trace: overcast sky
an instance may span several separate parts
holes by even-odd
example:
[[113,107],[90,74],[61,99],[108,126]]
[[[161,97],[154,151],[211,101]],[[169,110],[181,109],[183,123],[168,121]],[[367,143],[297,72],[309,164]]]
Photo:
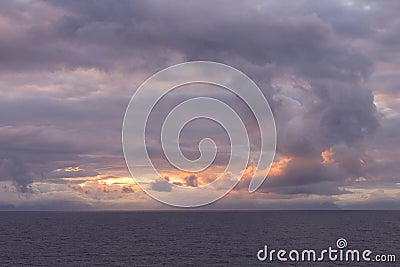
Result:
[[[229,64],[250,76],[258,85],[269,102],[275,118],[277,131],[277,152],[269,177],[256,193],[249,194],[247,190],[249,179],[245,177],[227,197],[207,207],[211,209],[355,209],[400,208],[400,30],[400,1],[278,1],[0,1],[0,209],[162,209],[169,208],[150,198],[133,183],[123,157],[121,141],[122,122],[127,104],[138,86],[154,73],[174,64],[195,60],[207,60]],[[241,102],[219,88],[182,88],[158,107],[161,113],[192,93],[213,94],[239,110],[246,111]],[[172,173],[160,162],[160,167],[167,178],[186,186],[197,186],[210,182],[227,161],[223,155],[218,157],[211,171],[198,176]],[[187,146],[196,146],[201,138],[214,136],[222,144],[226,144],[223,130],[200,121],[182,139]],[[154,190],[169,190],[161,181],[148,181]],[[150,147],[150,153],[155,159],[162,157],[160,148]],[[249,131],[256,133],[249,118]],[[156,117],[151,125],[154,129],[158,123]]]

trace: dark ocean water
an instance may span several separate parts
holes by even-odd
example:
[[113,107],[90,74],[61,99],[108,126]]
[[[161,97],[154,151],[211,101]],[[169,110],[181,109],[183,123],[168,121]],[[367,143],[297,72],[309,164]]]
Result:
[[[400,266],[400,211],[317,211],[243,212],[198,212],[179,211],[175,212],[0,212],[0,266],[144,266],[359,266]],[[397,263],[372,263],[368,264],[336,262],[303,263],[293,262],[259,262],[256,253],[266,245],[273,249],[298,249],[325,249],[330,246],[335,247],[337,238],[346,238],[348,247],[361,250],[370,249],[376,254],[396,254]]]

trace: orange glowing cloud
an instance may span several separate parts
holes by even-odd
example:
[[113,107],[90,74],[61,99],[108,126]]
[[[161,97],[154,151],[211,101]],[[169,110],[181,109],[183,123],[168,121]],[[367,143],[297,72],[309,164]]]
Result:
[[188,183],[188,179],[192,179],[194,175],[196,178],[196,182],[198,186],[203,186],[208,184],[215,180],[223,174],[226,166],[219,165],[215,165],[203,171],[195,173],[183,171],[175,169],[171,169],[165,170],[160,171],[160,176],[166,179],[170,182],[180,185],[184,185]]
[[[288,164],[292,159],[291,157],[283,157],[278,160],[273,162],[270,169],[266,169],[262,172],[260,172],[264,175],[274,176],[278,176],[283,174]],[[244,171],[243,176],[246,179],[251,178],[253,175],[257,168],[255,165],[251,165]]]
[[332,148],[330,148],[326,150],[321,153],[321,158],[322,156],[323,162],[321,163],[326,164],[330,164],[334,163],[334,152]]
[[77,184],[68,184],[68,187],[76,191],[87,194],[96,193],[123,193],[134,192],[137,186],[133,179],[128,177],[106,177],[102,178],[88,179],[81,183]]

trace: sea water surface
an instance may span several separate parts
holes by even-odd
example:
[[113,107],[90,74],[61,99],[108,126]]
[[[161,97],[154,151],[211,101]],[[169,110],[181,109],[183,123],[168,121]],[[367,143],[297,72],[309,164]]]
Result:
[[[155,212],[0,212],[0,266],[179,266],[400,266],[400,211],[175,211]],[[394,263],[330,262],[298,262],[258,261],[257,252],[267,244],[269,248],[279,250],[326,249],[330,246],[336,249],[336,240],[340,238],[346,238],[348,248],[361,250],[369,249],[376,254],[395,254],[398,261]]]

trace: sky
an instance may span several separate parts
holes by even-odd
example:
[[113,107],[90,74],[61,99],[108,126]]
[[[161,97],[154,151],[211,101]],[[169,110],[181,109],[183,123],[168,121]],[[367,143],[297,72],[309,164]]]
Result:
[[[117,210],[172,209],[149,197],[134,183],[124,160],[121,136],[124,114],[131,97],[139,86],[153,74],[174,64],[196,60],[213,61],[227,64],[247,74],[259,87],[268,101],[274,115],[277,134],[276,154],[268,178],[257,192],[249,193],[247,189],[253,166],[248,166],[239,184],[224,198],[204,208],[211,209],[398,209],[400,205],[400,43],[400,1],[126,1],[18,1],[0,1],[0,210]],[[164,176],[148,182],[149,189],[163,191],[172,190],[166,180],[183,186],[198,187],[214,180],[227,163],[225,148],[229,145],[225,132],[212,122],[199,120],[182,132],[183,153],[189,158],[198,158],[197,144],[203,137],[213,137],[221,147],[212,168],[201,174],[179,173],[165,163],[157,135],[163,116],[178,103],[193,96],[212,95],[236,109],[246,121],[252,145],[257,148],[258,140],[253,118],[240,99],[216,86],[188,86],[178,89],[161,101],[149,126],[149,153]]]

